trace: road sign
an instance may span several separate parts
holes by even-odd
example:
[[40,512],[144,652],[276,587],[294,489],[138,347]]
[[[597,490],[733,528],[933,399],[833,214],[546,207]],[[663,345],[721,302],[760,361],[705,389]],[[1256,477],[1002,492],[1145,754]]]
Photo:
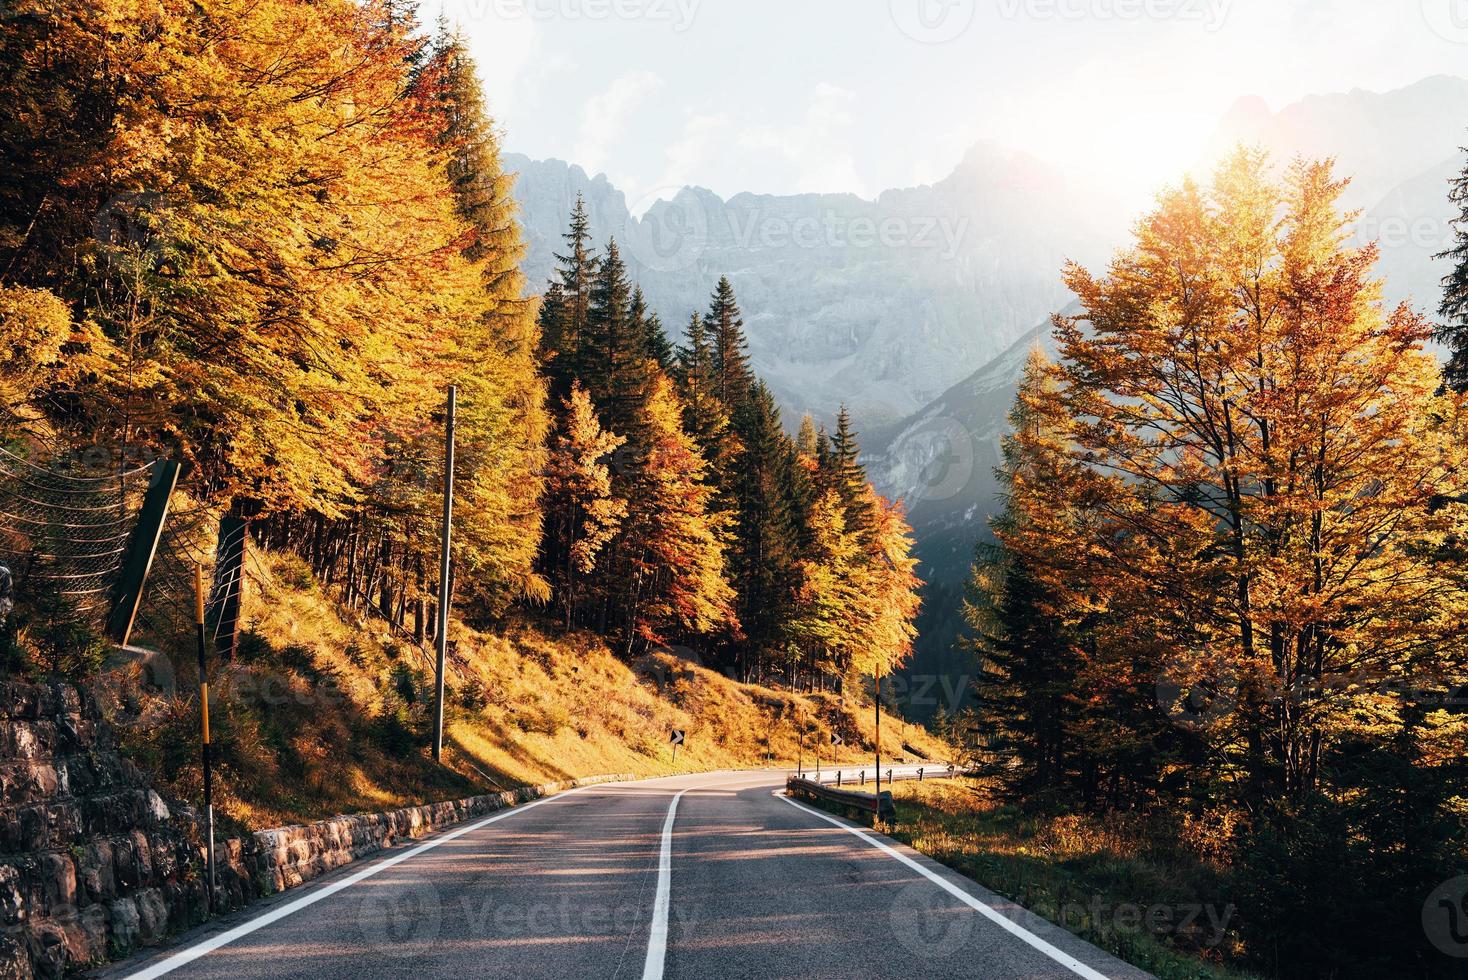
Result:
[[831,744],[834,746],[839,746],[844,744],[844,739],[838,734],[833,732],[831,736]]
[[671,730],[670,743],[674,745],[679,745],[684,744],[686,736],[685,731],[676,729]]

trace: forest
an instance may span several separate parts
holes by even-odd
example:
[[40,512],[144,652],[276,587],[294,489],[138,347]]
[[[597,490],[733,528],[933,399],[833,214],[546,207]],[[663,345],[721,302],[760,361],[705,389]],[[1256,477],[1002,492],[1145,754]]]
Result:
[[[184,463],[179,510],[247,523],[253,545],[290,558],[309,585],[421,642],[437,598],[445,392],[457,389],[452,607],[462,623],[490,635],[519,624],[602,642],[622,662],[675,647],[743,682],[841,695],[900,666],[911,652],[921,588],[904,508],[875,491],[862,464],[856,421],[842,408],[832,428],[786,418],[752,366],[733,270],[711,270],[705,309],[652,310],[614,239],[599,240],[583,201],[570,207],[552,280],[528,284],[519,268],[526,249],[496,129],[465,43],[448,25],[425,26],[413,0],[4,0],[0,90],[0,449],[25,464],[123,474],[156,458]],[[1231,949],[1207,954],[1279,977],[1454,976],[1421,927],[1424,898],[1468,866],[1468,173],[1450,191],[1464,211],[1437,325],[1411,306],[1384,306],[1374,244],[1356,245],[1331,162],[1279,161],[1241,147],[1210,177],[1168,187],[1105,271],[1063,270],[1080,312],[1054,318],[1060,357],[1031,354],[1003,447],[1004,508],[976,559],[963,613],[978,680],[973,713],[936,721],[1004,802],[1031,813],[1134,823],[1190,852],[1240,912]],[[95,674],[104,648],[87,612],[29,592],[20,578],[1,653],[7,670]],[[424,748],[421,730],[384,742],[401,756]],[[298,744],[252,720],[282,758]],[[494,692],[464,691],[464,711],[482,710]],[[410,679],[387,695],[422,707]],[[169,776],[194,778],[180,755]]]
[[[1186,181],[1165,192],[1103,276],[1072,265],[1065,274],[1083,312],[1054,319],[1062,357],[1030,356],[1004,448],[1005,509],[995,523],[998,544],[979,550],[966,608],[972,646],[982,665],[978,714],[1009,794],[1041,808],[1061,800],[1093,813],[1146,813],[1155,832],[1183,839],[1227,873],[1244,922],[1245,961],[1283,976],[1451,976],[1423,931],[1423,904],[1439,884],[1468,868],[1468,633],[1468,594],[1463,302],[1468,240],[1462,231],[1439,328],[1409,307],[1382,308],[1376,245],[1349,245],[1350,220],[1336,203],[1345,184],[1328,162],[1297,161],[1280,175],[1263,153],[1240,148],[1207,183]],[[1424,346],[1436,336],[1451,352],[1445,370]]]
[[729,280],[720,278],[705,310],[675,311],[684,327],[673,337],[630,279],[614,241],[596,242],[581,204],[570,215],[556,281],[527,285],[518,267],[525,248],[496,132],[463,41],[444,24],[426,31],[411,2],[363,2],[105,2],[83,6],[21,0],[10,11],[1,51],[5,172],[0,177],[0,319],[5,446],[32,462],[104,457],[120,471],[158,457],[182,460],[189,503],[248,523],[255,542],[302,557],[317,580],[421,639],[426,608],[436,599],[444,396],[457,387],[453,606],[479,625],[525,616],[599,634],[626,657],[677,644],[737,676],[821,688],[893,667],[910,649],[917,583],[902,508],[874,493],[859,462],[855,426],[843,410],[834,433],[805,422],[793,436],[749,364],[741,310]]

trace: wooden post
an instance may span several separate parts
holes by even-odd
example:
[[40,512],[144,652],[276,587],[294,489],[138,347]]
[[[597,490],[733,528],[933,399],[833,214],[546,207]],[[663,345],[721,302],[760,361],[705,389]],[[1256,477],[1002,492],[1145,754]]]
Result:
[[163,459],[156,464],[135,525],[130,537],[119,577],[114,586],[111,607],[106,626],[106,635],[121,647],[128,645],[145,586],[168,513],[170,499],[178,480],[181,468],[178,462]]
[[202,565],[194,564],[195,613],[200,700],[201,734],[201,756],[204,784],[203,788],[206,823],[206,861],[208,884],[207,908],[212,914],[216,880],[214,818],[212,803],[212,760],[209,699],[206,656],[205,602]]
[[433,745],[433,760],[440,761],[442,752],[448,624],[448,617],[451,600],[451,539],[454,469],[454,451],[456,396],[456,386],[450,385],[447,391],[445,430],[445,470],[443,488],[443,507],[440,573],[440,592],[437,611],[437,635],[436,688]]

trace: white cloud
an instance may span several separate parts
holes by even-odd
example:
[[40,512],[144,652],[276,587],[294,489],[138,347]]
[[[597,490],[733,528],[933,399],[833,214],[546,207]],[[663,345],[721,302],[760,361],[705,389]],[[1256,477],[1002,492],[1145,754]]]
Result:
[[447,21],[461,30],[476,63],[490,111],[501,122],[513,114],[526,71],[544,60],[540,57],[541,32],[534,19],[527,16],[496,16],[496,5],[473,0],[442,0],[443,14]]
[[657,178],[647,181],[628,176],[619,180],[618,185],[625,193],[630,211],[639,217],[658,200],[670,200],[683,187],[696,184],[709,185],[710,170],[718,161],[720,147],[724,146],[736,125],[727,114],[706,114],[694,113],[687,116],[682,133],[668,145],[665,155],[665,166]]
[[748,126],[740,132],[738,141],[741,148],[782,158],[793,171],[796,192],[850,193],[865,194],[867,190],[857,171],[851,140],[857,97],[853,91],[823,81],[816,85],[809,99],[803,122],[792,126]]
[[646,70],[637,70],[618,77],[603,91],[590,98],[583,107],[581,124],[573,159],[592,175],[606,167],[607,158],[613,144],[627,132],[630,113],[662,87],[663,81],[657,74]]

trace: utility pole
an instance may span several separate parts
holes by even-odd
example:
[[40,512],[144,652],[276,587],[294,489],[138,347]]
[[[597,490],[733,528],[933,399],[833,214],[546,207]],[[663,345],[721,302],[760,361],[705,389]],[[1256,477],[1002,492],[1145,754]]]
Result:
[[447,642],[451,579],[451,540],[454,470],[456,386],[450,385],[447,390],[445,426],[445,463],[443,495],[442,542],[438,607],[435,710],[434,721],[433,758],[436,763],[441,760],[443,736]]
[[212,913],[216,883],[214,817],[212,802],[212,762],[206,653],[205,604],[204,596],[202,566],[196,563],[194,569],[196,634],[199,678],[204,803],[206,823],[206,861],[208,881],[208,893],[206,908]]

